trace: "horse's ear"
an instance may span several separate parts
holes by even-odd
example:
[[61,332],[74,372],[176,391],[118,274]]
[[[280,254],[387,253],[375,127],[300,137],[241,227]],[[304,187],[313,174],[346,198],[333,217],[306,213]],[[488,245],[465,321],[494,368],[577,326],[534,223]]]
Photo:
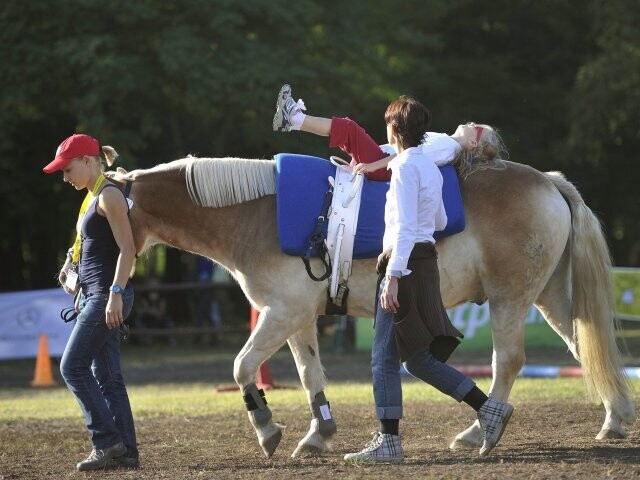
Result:
[[103,172],[104,176],[112,181],[119,183],[121,183],[125,182],[126,178],[126,176],[128,173],[125,169],[121,167],[117,167],[116,171],[105,171]]
[[566,180],[566,178],[564,174],[562,172],[558,171],[549,171],[545,174],[552,176],[559,177],[564,180]]

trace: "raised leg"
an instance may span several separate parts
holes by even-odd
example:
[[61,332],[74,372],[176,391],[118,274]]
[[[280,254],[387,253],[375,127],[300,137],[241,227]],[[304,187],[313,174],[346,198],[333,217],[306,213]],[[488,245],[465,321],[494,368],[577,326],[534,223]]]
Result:
[[298,326],[295,321],[288,321],[284,313],[265,306],[260,314],[258,322],[248,340],[234,361],[234,377],[242,392],[248,412],[249,419],[256,432],[260,444],[265,454],[268,458],[272,456],[280,442],[282,435],[282,426],[272,421],[272,415],[263,392],[259,391],[256,386],[257,371],[260,365],[279,349]]
[[302,384],[306,392],[312,415],[310,428],[307,434],[301,439],[291,457],[307,455],[315,456],[327,451],[330,446],[329,441],[336,432],[337,428],[330,409],[330,405],[325,396],[324,391],[326,380],[320,360],[317,339],[316,321],[314,321],[301,329],[288,340],[298,371]]
[[[498,400],[507,401],[512,387],[519,372],[525,363],[524,342],[524,319],[529,306],[517,306],[508,303],[491,300],[490,304],[493,345],[494,345],[492,362],[493,374],[493,379],[489,395]],[[479,448],[483,443],[482,433],[479,421],[477,419],[469,428],[458,434],[450,445],[450,449],[467,448]]]
[[272,412],[267,406],[266,398],[263,389],[258,390],[254,382],[244,387],[242,391],[250,422],[256,431],[259,442],[268,459],[272,456],[280,442],[282,437],[282,426],[272,421]]

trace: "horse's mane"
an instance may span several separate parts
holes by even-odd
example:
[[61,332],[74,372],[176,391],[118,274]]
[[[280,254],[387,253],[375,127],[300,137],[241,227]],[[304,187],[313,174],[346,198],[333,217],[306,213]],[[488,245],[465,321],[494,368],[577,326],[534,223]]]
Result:
[[274,194],[276,190],[275,171],[275,160],[265,160],[230,158],[200,158],[190,157],[182,160],[186,162],[186,184],[189,195],[194,204],[203,207],[222,207],[241,203]]

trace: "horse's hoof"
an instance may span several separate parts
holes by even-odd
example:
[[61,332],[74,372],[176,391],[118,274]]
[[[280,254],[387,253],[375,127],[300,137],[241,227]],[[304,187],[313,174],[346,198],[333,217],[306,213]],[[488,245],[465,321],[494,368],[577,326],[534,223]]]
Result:
[[282,431],[279,425],[275,424],[278,428],[272,435],[267,438],[263,439],[260,443],[267,458],[271,458],[271,457],[277,448],[282,438]]
[[464,438],[455,438],[449,446],[449,448],[453,450],[458,449],[476,449],[482,447],[482,442],[478,443]]
[[293,458],[297,458],[295,457],[301,458],[318,457],[323,455],[325,451],[321,448],[317,446],[313,445],[305,444],[299,444],[294,451],[291,456]]
[[329,450],[329,444],[326,438],[320,435],[316,432],[312,431],[307,434],[298,444],[296,448],[292,454],[292,458],[299,457],[317,457]]
[[482,431],[478,420],[476,420],[470,427],[456,435],[456,436],[449,446],[450,449],[476,449],[481,447],[483,443]]
[[[336,434],[337,430],[337,426],[334,420],[330,419],[331,420],[319,422],[317,430],[320,435],[325,439],[330,439]],[[313,428],[313,422],[312,424],[312,430]]]
[[623,431],[618,431],[610,429],[602,429],[596,437],[597,440],[614,439],[622,439],[627,438],[628,435],[626,431],[622,430]]

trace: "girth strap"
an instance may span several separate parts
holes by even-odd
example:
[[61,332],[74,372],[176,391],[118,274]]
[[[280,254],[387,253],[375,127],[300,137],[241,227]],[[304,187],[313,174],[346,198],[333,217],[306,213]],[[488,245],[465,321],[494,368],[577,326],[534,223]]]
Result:
[[[328,278],[331,274],[331,263],[325,243],[325,238],[324,227],[329,215],[329,210],[331,206],[333,197],[333,185],[330,184],[330,189],[326,192],[320,214],[317,218],[313,234],[310,236],[309,245],[305,256],[301,258],[305,266],[305,268],[310,278],[315,281],[322,281]],[[319,258],[323,264],[325,271],[323,275],[316,277],[311,270],[310,259],[315,247],[319,248]]]

